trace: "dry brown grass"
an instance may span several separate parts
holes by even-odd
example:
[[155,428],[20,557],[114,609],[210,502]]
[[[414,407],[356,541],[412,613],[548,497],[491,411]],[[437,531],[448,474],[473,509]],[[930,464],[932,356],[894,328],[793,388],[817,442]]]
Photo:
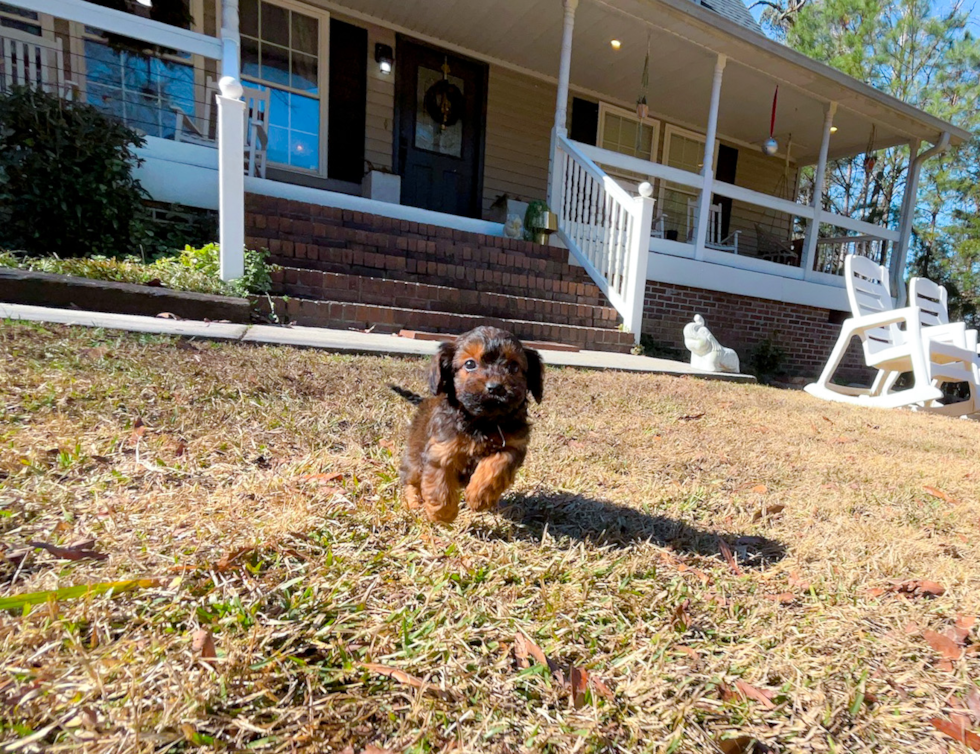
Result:
[[[631,374],[550,370],[527,465],[501,513],[462,516],[452,528],[433,528],[405,510],[397,498],[395,458],[411,408],[384,387],[390,381],[420,389],[424,365],[412,360],[343,357],[283,348],[257,348],[0,323],[0,477],[3,596],[154,575],[156,586],[52,602],[0,614],[0,740],[22,751],[140,752],[193,750],[331,751],[375,745],[406,752],[710,752],[722,739],[748,735],[779,752],[938,752],[966,750],[929,724],[968,695],[980,673],[974,628],[963,657],[944,665],[921,631],[947,629],[957,616],[980,615],[978,425],[935,417],[844,408],[770,388]],[[577,710],[557,674],[516,660],[512,644],[522,631],[565,672],[574,663],[613,690],[609,700],[594,683]],[[69,561],[25,545],[32,540],[63,546],[88,538],[108,559]],[[896,580],[939,581],[947,591],[934,599],[885,593]],[[432,684],[421,689],[362,665],[381,663]],[[218,657],[206,661],[209,648],[203,628],[212,634]],[[740,573],[721,554],[728,547]]]

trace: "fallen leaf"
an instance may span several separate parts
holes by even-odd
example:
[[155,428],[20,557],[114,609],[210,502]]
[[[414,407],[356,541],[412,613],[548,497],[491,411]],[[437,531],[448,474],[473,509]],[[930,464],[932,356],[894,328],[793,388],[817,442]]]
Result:
[[974,751],[980,751],[980,735],[963,729],[958,725],[951,721],[940,718],[933,718],[929,721],[934,727],[942,733],[967,746]]
[[962,655],[962,649],[950,638],[932,630],[927,629],[922,632],[922,636],[931,647],[938,652],[943,658],[951,660],[958,660]]
[[186,445],[183,441],[179,441],[176,447],[175,452],[175,457],[181,457],[185,454],[186,450]]
[[687,611],[690,605],[690,600],[686,599],[674,609],[671,620],[671,626],[676,630],[682,632],[686,631],[690,625],[690,618]]
[[678,645],[674,647],[674,649],[686,655],[692,659],[693,663],[693,667],[696,671],[700,669],[700,659],[697,651],[690,647]]
[[833,425],[834,423],[831,419],[826,416],[822,416],[823,419],[830,424]]
[[102,360],[109,352],[109,348],[102,346],[98,347],[85,348],[78,351],[79,355],[85,358],[96,360]]
[[959,502],[947,493],[940,489],[929,486],[924,486],[923,488],[926,493],[932,496],[952,504],[956,504]]
[[795,571],[791,571],[789,575],[788,582],[790,586],[800,589],[801,591],[808,592],[811,588],[811,584],[805,580]]
[[452,700],[452,694],[422,680],[399,669],[388,666],[375,663],[362,663],[362,667],[370,671],[390,678],[402,684],[418,689],[423,693],[427,693],[438,698],[445,700]]
[[223,555],[215,565],[215,569],[219,572],[224,572],[232,568],[243,555],[253,552],[256,548],[253,546],[244,546],[238,548]]
[[208,629],[201,628],[194,633],[192,641],[192,647],[194,651],[199,653],[202,660],[211,661],[217,658],[216,649],[213,636]]
[[589,676],[588,672],[583,668],[579,668],[574,665],[570,665],[569,671],[570,691],[571,699],[573,707],[578,709],[585,705],[585,692],[588,688]]
[[551,664],[541,648],[523,634],[524,633],[518,632],[515,637],[515,642],[514,646],[515,654],[521,666],[525,668],[531,666],[526,658],[531,657],[542,666],[550,668]]
[[705,411],[700,413],[694,414],[684,415],[678,418],[678,421],[690,421],[697,420],[701,418],[705,415]]
[[776,706],[772,703],[773,693],[767,690],[756,687],[742,680],[737,680],[735,684],[738,691],[747,699],[752,699],[760,703],[766,709],[774,709]]
[[945,594],[945,588],[940,584],[936,582],[927,580],[910,580],[898,583],[893,587],[897,593],[907,595],[914,597],[936,597]]
[[767,595],[767,599],[769,599],[783,605],[788,605],[793,603],[796,599],[796,595],[791,592],[786,592],[776,595]]
[[32,541],[27,543],[29,546],[43,549],[56,558],[73,561],[78,561],[87,559],[96,560],[106,560],[109,555],[91,549],[94,544],[94,540],[77,543],[65,548],[47,543]]
[[957,616],[953,626],[945,633],[948,635],[961,646],[965,644],[968,638],[970,633],[976,622],[976,618],[972,616]]
[[614,692],[601,680],[595,676],[591,676],[590,681],[595,691],[606,699],[611,701],[615,699]]
[[301,480],[309,482],[316,482],[320,484],[326,484],[337,480],[343,477],[343,472],[334,472],[336,473],[324,474],[306,474],[299,477]]
[[739,568],[729,547],[725,541],[719,538],[718,543],[719,549],[723,557],[735,575],[742,575],[741,569]]
[[767,486],[763,484],[760,484],[752,487],[751,492],[759,494],[767,494],[768,490]]
[[889,591],[883,588],[872,588],[865,591],[865,596],[868,598],[876,598],[882,596]]
[[760,520],[764,517],[769,517],[774,516],[782,512],[787,507],[783,504],[776,503],[764,507],[758,511],[756,513],[753,517],[753,522],[756,522]]
[[843,437],[845,436],[840,436],[834,440],[834,444],[845,444],[855,442],[854,438]]
[[720,682],[718,687],[720,695],[723,701],[728,702],[739,701],[740,697],[733,689],[724,682]]
[[967,694],[964,701],[967,707],[973,714],[976,720],[980,723],[980,692],[975,688],[971,688]]
[[716,740],[716,745],[723,754],[770,754],[773,750],[764,744],[749,736],[740,736],[733,739]]

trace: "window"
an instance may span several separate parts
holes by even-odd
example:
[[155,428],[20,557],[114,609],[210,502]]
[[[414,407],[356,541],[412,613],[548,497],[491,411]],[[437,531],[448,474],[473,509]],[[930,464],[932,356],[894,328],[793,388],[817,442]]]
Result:
[[[691,187],[683,186],[666,181],[661,181],[659,211],[666,215],[665,227],[669,230],[677,231],[679,241],[689,240],[694,227],[692,208],[696,206],[694,202],[698,195],[697,190]],[[668,125],[665,130],[663,164],[696,174],[700,173],[703,165],[705,138],[699,134]]]
[[600,122],[598,136],[598,145],[602,148],[650,161],[655,161],[658,142],[659,123],[651,119],[640,120],[637,115],[602,103],[600,107]]
[[14,29],[37,36],[42,36],[42,21],[39,13],[0,2],[0,28],[7,28]]
[[[129,126],[151,136],[173,139],[176,123],[175,106],[186,113],[193,114],[195,110],[195,73],[189,57],[169,56],[165,58],[137,55],[124,50],[116,51],[97,39],[86,39],[84,45],[87,72],[86,101],[102,110],[119,118]],[[99,33],[86,28],[86,34]]]
[[322,164],[321,143],[322,103],[321,92],[322,64],[320,34],[327,16],[315,16],[261,0],[242,0],[240,6],[242,78],[271,91],[269,115],[269,135],[268,158],[270,162],[298,169],[320,172]]
[[[201,100],[200,85],[203,61],[200,57],[182,52],[163,54],[139,54],[121,45],[115,49],[110,36],[100,29],[72,23],[73,34],[79,37],[72,44],[73,55],[80,55],[84,66],[83,97],[86,102],[121,120],[128,126],[152,137],[173,138],[177,122],[175,107],[192,117],[196,114],[196,103]],[[203,21],[203,3],[199,0],[186,0],[195,28],[200,29]]]

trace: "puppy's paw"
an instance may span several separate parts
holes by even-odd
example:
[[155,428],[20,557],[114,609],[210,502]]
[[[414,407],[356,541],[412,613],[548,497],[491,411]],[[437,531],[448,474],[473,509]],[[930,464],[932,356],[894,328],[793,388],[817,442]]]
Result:
[[423,507],[423,504],[420,490],[418,486],[410,484],[404,486],[403,494],[408,510],[417,510]]
[[494,508],[498,503],[500,496],[499,494],[494,494],[492,490],[467,488],[465,495],[465,500],[468,507],[475,512],[482,512]]
[[425,514],[429,521],[433,523],[441,523],[446,524],[451,523],[457,518],[459,506],[457,501],[453,500],[440,505],[434,505],[427,502],[424,505]]

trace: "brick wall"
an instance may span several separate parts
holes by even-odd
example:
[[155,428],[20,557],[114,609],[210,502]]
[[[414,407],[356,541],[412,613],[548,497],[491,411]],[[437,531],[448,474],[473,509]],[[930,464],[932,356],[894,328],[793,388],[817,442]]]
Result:
[[[671,284],[649,281],[647,285],[644,306],[643,332],[657,342],[676,348],[683,347],[683,326],[692,321],[695,314],[701,314],[719,342],[736,350],[745,366],[754,345],[769,337],[786,353],[784,368],[788,374],[816,377],[824,366],[840,332],[840,325],[831,323],[829,310],[798,304],[792,304]],[[838,372],[839,376],[849,380],[867,381],[872,374],[864,364],[859,342],[854,340]]]

